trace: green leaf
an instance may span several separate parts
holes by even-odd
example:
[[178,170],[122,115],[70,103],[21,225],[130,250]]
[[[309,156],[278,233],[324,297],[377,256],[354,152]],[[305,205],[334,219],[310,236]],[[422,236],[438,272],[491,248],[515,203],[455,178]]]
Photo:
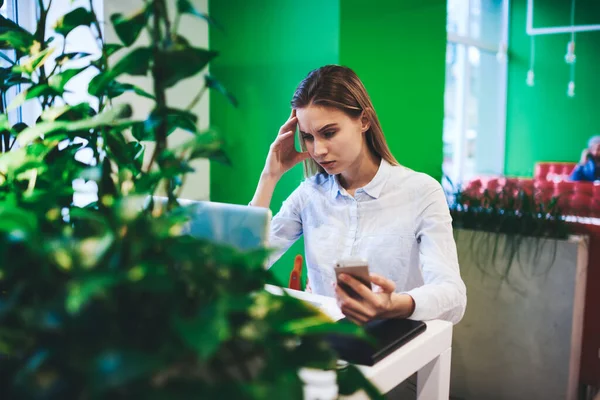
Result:
[[67,83],[74,77],[87,68],[87,66],[80,68],[68,69],[58,74],[53,75],[48,79],[48,83],[50,87],[54,88],[57,92],[62,93],[64,92],[64,88]]
[[125,47],[119,44],[114,44],[108,43],[110,44],[105,44],[103,49],[106,54],[106,57],[109,57],[116,52],[121,49]]
[[379,399],[384,400],[385,396],[379,392],[379,391],[362,373],[355,365],[350,364],[343,369],[337,371],[337,381],[340,395],[348,396],[363,388],[367,395],[370,399],[377,400]]
[[33,42],[32,38],[26,34],[20,31],[7,31],[7,32],[0,34],[0,49],[15,49],[27,53]]
[[[171,134],[178,128],[194,133],[197,132],[197,116],[190,112],[178,109],[167,109],[167,135]],[[160,123],[160,117],[157,110],[153,110],[144,122],[133,124],[132,135],[139,141],[145,140],[154,141],[155,139],[155,131]]]
[[127,149],[130,157],[133,161],[137,169],[141,171],[143,164],[144,157],[145,151],[145,146],[139,142],[134,141],[127,143]]
[[149,48],[143,47],[141,48],[137,48],[122,58],[117,63],[109,72],[109,76],[114,79],[123,74],[127,74],[136,76],[144,76],[147,74],[152,58],[152,50]]
[[172,133],[176,128],[180,128],[189,132],[193,133],[197,132],[197,116],[192,113],[188,111],[171,108],[167,110],[167,116],[168,134]]
[[21,73],[13,72],[11,67],[7,68],[0,68],[0,86],[4,91],[11,87],[18,84],[32,84],[31,80],[26,78],[22,77]]
[[238,103],[234,96],[217,80],[209,75],[205,75],[205,83],[208,88],[215,90],[220,93],[224,95],[234,107],[238,107]]
[[205,67],[218,53],[214,51],[199,48],[178,46],[177,48],[170,50],[163,51],[159,59],[154,61],[159,63],[160,76],[164,86],[168,88],[173,86],[180,81],[190,77],[202,71]]
[[132,15],[126,17],[119,13],[111,15],[110,19],[119,38],[125,46],[131,46],[136,40],[147,23],[149,15],[147,8],[146,6]]
[[143,76],[147,74],[152,58],[152,49],[143,47],[135,49],[125,56],[110,70],[99,74],[91,80],[87,91],[94,96],[98,96],[102,95],[111,81],[124,74]]
[[194,133],[194,138],[185,142],[177,147],[176,150],[187,155],[187,159],[191,160],[199,158],[205,158],[219,162],[227,165],[231,165],[230,159],[229,159],[224,150],[225,146],[224,142],[220,136],[213,131]]
[[194,7],[189,0],[177,0],[177,9],[179,13],[184,14],[188,14],[193,15],[202,19],[203,19],[210,24],[222,30],[222,26],[206,13],[200,12]]
[[55,49],[50,47],[35,54],[24,60],[21,60],[20,64],[16,65],[12,68],[13,72],[21,72],[26,73],[30,75],[36,70],[45,64]]
[[231,337],[231,332],[228,320],[227,310],[223,302],[216,302],[202,308],[200,315],[194,318],[184,319],[180,317],[174,318],[173,324],[175,329],[186,344],[197,352],[200,359],[205,360],[209,359],[219,348],[221,344]]
[[22,28],[11,20],[0,15],[0,49],[15,49],[25,53],[27,53],[34,42],[35,38],[31,33]]
[[163,362],[156,356],[147,354],[129,349],[121,351],[116,350],[103,352],[95,361],[94,365],[92,378],[94,391],[101,392],[111,389],[118,388],[131,387],[136,385],[127,385],[128,383],[136,380],[141,381],[143,376],[148,381],[152,380],[149,375],[163,366]]
[[25,163],[12,171],[11,172],[15,180],[20,181],[30,181],[31,179],[35,179],[37,174],[41,174],[48,169],[48,165],[41,160],[33,160]]
[[38,84],[27,89],[19,93],[12,101],[7,109],[9,111],[16,109],[28,100],[39,97],[44,96],[53,96],[63,94],[47,84]]
[[28,125],[22,122],[19,122],[14,125],[13,124],[12,130],[17,133],[19,133],[23,131],[24,129],[28,128]]
[[78,259],[80,265],[85,268],[88,269],[95,267],[98,263],[105,255],[112,245],[114,241],[113,235],[109,232],[103,236],[83,239],[78,244],[76,248],[76,252]]
[[[106,294],[107,290],[111,288],[123,280],[123,278],[115,273],[101,274],[87,275],[85,279],[81,280],[75,280],[69,283],[65,303],[66,310],[71,314],[78,314],[94,297]],[[69,251],[68,249],[58,248],[53,249],[55,254],[61,254],[61,251]]]
[[66,53],[56,58],[56,63],[61,66],[65,64],[67,62],[73,60],[77,60],[86,57],[91,56],[91,54],[90,53],[82,52],[73,52],[69,53]]
[[13,21],[1,15],[0,16],[0,34],[8,31],[21,30],[25,30]]
[[94,21],[94,15],[89,11],[82,7],[80,7],[66,14],[57,20],[53,28],[56,32],[66,37],[71,31],[80,26],[90,26]]
[[189,172],[193,172],[194,170],[188,162],[177,157],[173,152],[169,150],[164,150],[161,154],[158,160],[158,164],[160,165],[159,178],[170,179],[179,177],[184,174]]
[[40,122],[33,126],[26,129],[17,137],[17,141],[21,147],[26,146],[34,140],[42,136],[48,135],[59,131],[76,132],[89,130],[103,126],[130,125],[134,122],[124,122],[118,119],[131,117],[131,107],[125,104],[121,104],[106,110],[102,113],[90,118],[72,122],[55,121],[51,122]]
[[[68,130],[72,132],[93,129],[102,126],[106,126],[123,125],[121,119],[131,117],[132,111],[131,106],[127,104],[118,104],[91,118],[66,124]],[[133,120],[129,122],[125,124],[132,124]]]
[[73,106],[69,105],[57,106],[47,109],[42,113],[41,118],[44,121],[66,120],[71,121],[79,120],[87,118],[93,115],[94,110],[90,106],[89,104],[84,102]]
[[366,339],[366,335],[363,328],[353,323],[343,323],[333,322],[330,318],[323,314],[324,315],[310,316],[310,317],[294,319],[285,323],[278,328],[278,331],[282,333],[289,333],[301,335],[332,333],[361,337]]
[[134,141],[127,143],[121,130],[116,129],[110,131],[105,135],[106,145],[111,159],[120,165],[125,168],[129,168],[133,171],[140,172],[143,160],[144,147],[141,143]]
[[16,373],[15,380],[17,384],[23,385],[39,372],[39,371],[44,365],[50,357],[50,352],[46,349],[42,349],[37,351],[32,355],[28,358],[24,366]]
[[155,98],[152,94],[148,93],[137,86],[127,83],[121,83],[114,80],[107,84],[105,93],[108,98],[115,98],[127,92],[133,92],[143,97],[155,100]]
[[10,130],[10,125],[9,123],[7,114],[3,114],[0,114],[0,131]]
[[37,143],[30,146],[18,148],[6,153],[0,154],[0,172],[4,175],[8,175],[20,169],[24,165],[42,160],[57,144],[43,143]]
[[38,227],[37,218],[33,212],[24,210],[20,208],[7,205],[0,205],[0,231],[8,234],[12,241],[25,241],[32,240],[37,234],[39,228]]

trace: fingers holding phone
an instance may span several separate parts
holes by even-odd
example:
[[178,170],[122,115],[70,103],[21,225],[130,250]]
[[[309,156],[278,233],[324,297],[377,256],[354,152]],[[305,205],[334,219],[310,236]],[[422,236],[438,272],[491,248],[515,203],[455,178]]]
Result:
[[367,261],[363,259],[347,259],[336,262],[335,271],[337,284],[342,287],[345,292],[353,298],[363,298],[360,293],[351,286],[342,280],[340,280],[340,276],[343,274],[349,275],[362,284],[367,289],[371,290],[371,283]]
[[[336,264],[336,273],[338,285],[335,290],[340,308],[346,317],[357,324],[361,325],[375,319],[389,318],[397,315],[402,316],[409,315],[404,308],[409,308],[412,300],[408,295],[395,294],[395,282],[376,274],[369,274],[367,262],[353,260]],[[396,310],[396,305],[403,309]],[[394,303],[395,298],[400,301]]]

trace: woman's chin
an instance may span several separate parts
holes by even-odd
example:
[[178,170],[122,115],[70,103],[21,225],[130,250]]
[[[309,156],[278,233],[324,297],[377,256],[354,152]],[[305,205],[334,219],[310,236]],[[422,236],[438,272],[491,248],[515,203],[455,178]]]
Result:
[[337,173],[338,162],[336,161],[333,162],[324,164],[320,164],[321,166],[328,174],[333,175]]

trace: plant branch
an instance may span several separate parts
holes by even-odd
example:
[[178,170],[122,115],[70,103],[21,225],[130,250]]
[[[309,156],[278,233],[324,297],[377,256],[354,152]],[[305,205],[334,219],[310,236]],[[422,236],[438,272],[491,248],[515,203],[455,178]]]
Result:
[[194,98],[191,102],[186,108],[186,111],[191,111],[196,104],[200,101],[207,88],[207,86],[203,86],[202,88]]
[[175,36],[177,34],[181,17],[181,13],[178,11],[177,11],[171,32],[171,36]]
[[171,25],[168,13],[168,10],[164,1],[165,0],[160,0],[159,5],[161,9],[164,24],[167,37],[168,38],[170,39],[171,29]]
[[164,4],[164,0],[153,0],[152,3],[153,12],[152,47],[154,59],[152,70],[152,74],[154,86],[154,92],[156,100],[157,113],[159,118],[159,123],[155,131],[155,141],[156,145],[150,162],[148,166],[148,171],[150,171],[154,163],[165,148],[167,143],[167,120],[166,93],[165,88],[162,82],[162,70],[161,65],[162,59],[161,52],[163,45],[162,33],[160,24],[163,10],[165,9]]
[[[59,66],[59,63],[57,62],[55,62],[55,64],[52,70],[49,75],[50,76],[54,75],[55,72]],[[62,52],[61,50],[61,55],[64,55],[66,51],[66,37],[63,41]]]
[[[48,9],[44,8],[43,0],[38,0],[38,4],[40,9],[40,17],[37,23],[36,33],[36,39],[40,44],[40,51],[42,51],[46,48],[45,39],[45,32],[46,28],[47,18],[48,11],[53,1],[50,0],[49,4]],[[39,70],[40,75],[39,79],[39,83],[46,83],[47,79],[45,68],[45,63]]]
[[[93,0],[89,0],[90,7],[90,11],[93,17],[92,20],[92,24],[95,28],[97,32],[97,39],[99,42],[101,53],[101,57],[100,59],[101,63],[100,68],[100,72],[104,72],[108,70],[108,58],[106,54],[102,32],[99,20],[94,8],[93,4]],[[105,97],[102,95],[98,97],[98,113],[102,112],[104,105]]]

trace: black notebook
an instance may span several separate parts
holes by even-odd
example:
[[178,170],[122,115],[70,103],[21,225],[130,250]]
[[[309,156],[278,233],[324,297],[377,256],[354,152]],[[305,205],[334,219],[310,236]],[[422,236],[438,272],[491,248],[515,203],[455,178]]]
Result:
[[[371,321],[364,326],[366,333],[375,340],[375,344],[353,337],[337,334],[328,335],[327,340],[332,348],[337,352],[340,358],[351,363],[356,364],[372,366],[379,361],[409,341],[423,332],[426,328],[426,324],[421,321],[416,321],[405,319],[387,319]],[[353,323],[343,318],[337,323]]]

